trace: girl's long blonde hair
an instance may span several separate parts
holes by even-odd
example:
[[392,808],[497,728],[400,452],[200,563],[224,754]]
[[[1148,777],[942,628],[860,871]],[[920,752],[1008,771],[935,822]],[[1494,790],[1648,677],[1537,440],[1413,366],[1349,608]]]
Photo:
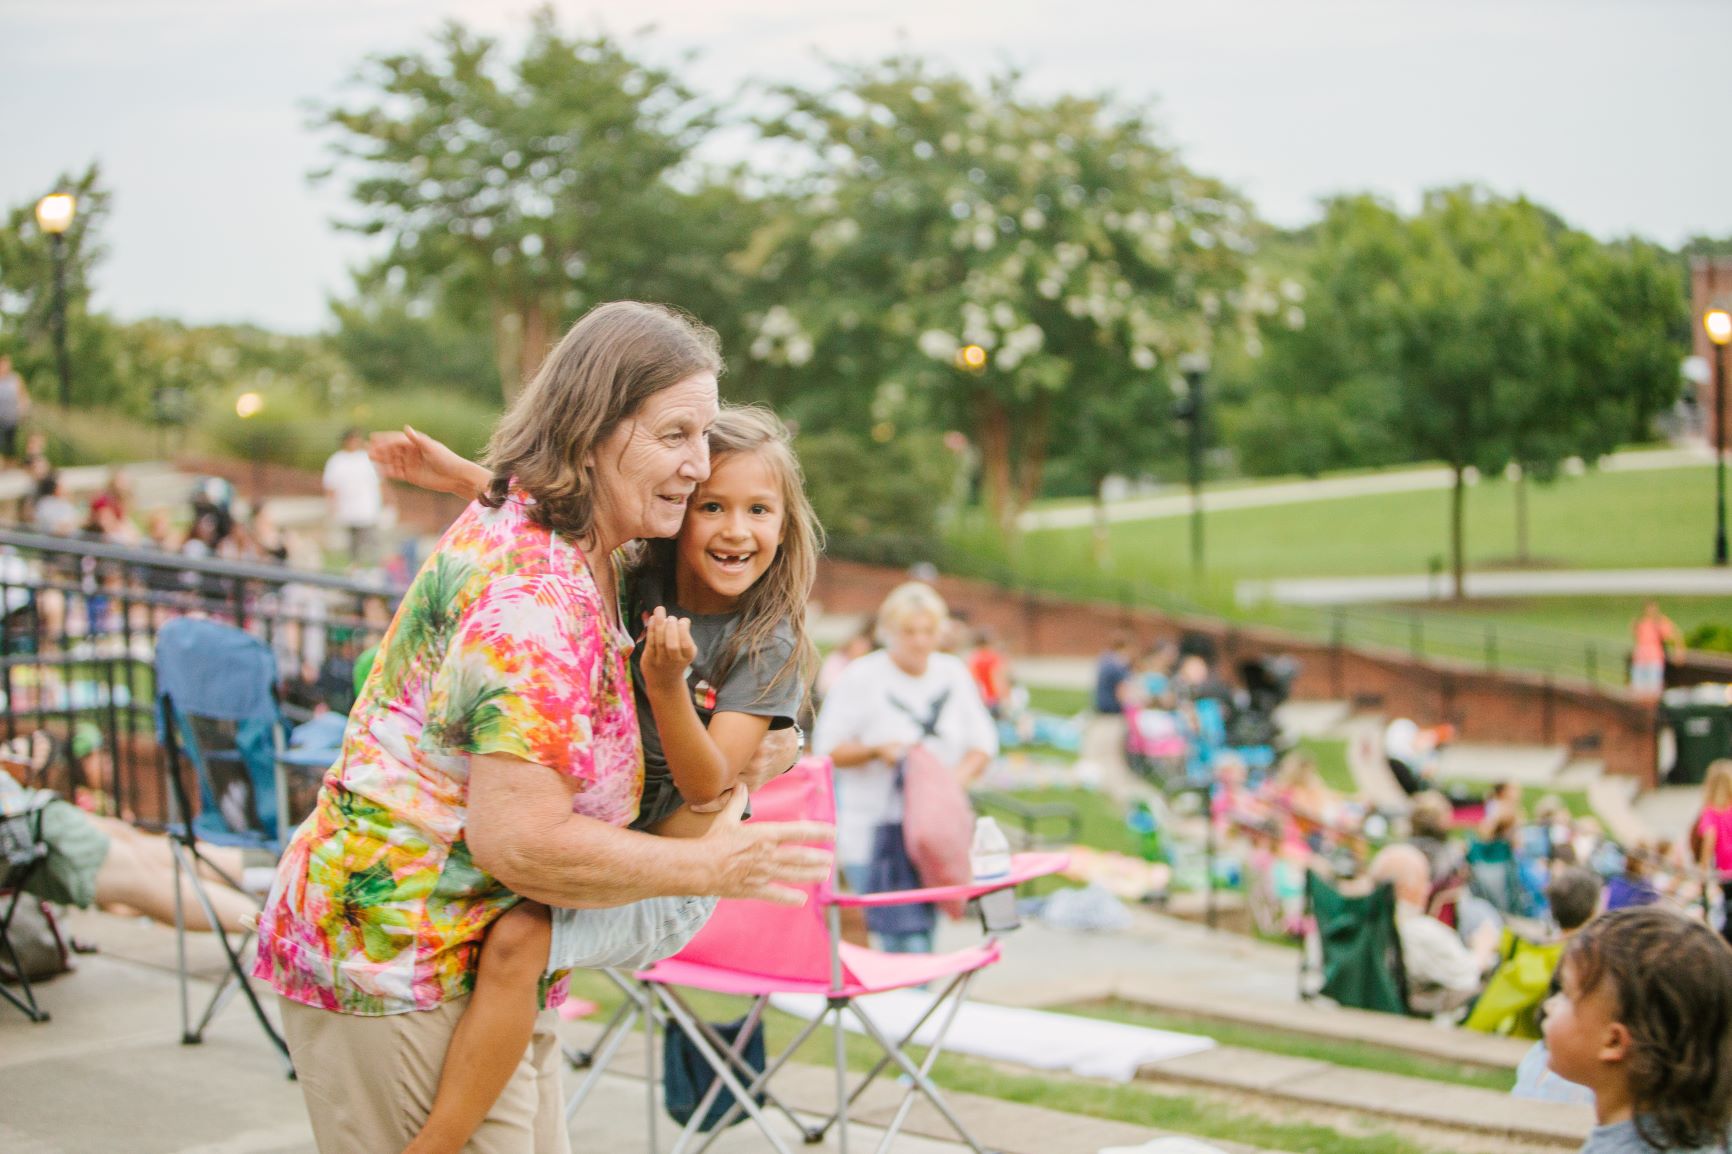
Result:
[[[709,441],[712,467],[731,454],[756,454],[775,479],[783,507],[782,539],[776,555],[764,573],[742,594],[735,610],[740,620],[713,673],[717,683],[725,679],[739,658],[763,651],[784,621],[795,639],[792,653],[766,684],[772,690],[790,676],[798,677],[802,686],[809,686],[817,655],[806,629],[806,610],[825,536],[805,491],[803,474],[784,423],[770,411],[758,406],[724,406],[711,429]],[[671,578],[676,552],[674,540],[650,541],[647,558]]]
[[1721,758],[1714,761],[1709,766],[1704,785],[1703,806],[1710,809],[1724,809],[1732,806],[1732,759]]

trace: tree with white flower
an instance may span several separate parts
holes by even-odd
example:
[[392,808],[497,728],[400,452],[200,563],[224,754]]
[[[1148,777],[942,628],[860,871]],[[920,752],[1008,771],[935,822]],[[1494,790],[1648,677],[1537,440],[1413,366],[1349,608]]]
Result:
[[[1037,493],[1047,459],[1069,449],[1065,417],[1092,393],[1165,392],[1178,355],[1207,347],[1245,322],[1243,294],[1257,225],[1245,203],[1217,181],[1193,173],[1161,139],[1145,111],[1103,98],[1031,96],[1014,72],[978,85],[908,55],[867,66],[841,68],[827,90],[778,89],[784,108],[761,126],[769,138],[791,144],[798,159],[781,190],[795,210],[768,227],[744,257],[772,304],[757,313],[750,354],[765,365],[820,365],[827,387],[861,399],[856,419],[968,430],[980,453],[985,499],[1005,528]],[[1147,445],[1126,435],[1123,450],[1132,457]]]

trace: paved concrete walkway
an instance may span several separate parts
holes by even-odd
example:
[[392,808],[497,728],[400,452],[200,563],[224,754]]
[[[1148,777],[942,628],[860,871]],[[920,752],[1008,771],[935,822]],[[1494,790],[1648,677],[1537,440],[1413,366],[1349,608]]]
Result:
[[[1507,572],[1471,572],[1464,575],[1464,596],[1472,600],[1536,596],[1732,596],[1732,570],[1704,567],[1700,568],[1664,569]],[[1450,580],[1444,575],[1416,574],[1356,577],[1293,578],[1239,581],[1235,586],[1235,599],[1240,606],[1271,602],[1304,605],[1330,605],[1389,602],[1418,602],[1439,600],[1450,593]]]
[[[1426,467],[1413,469],[1384,471],[1364,475],[1251,485],[1204,491],[1202,501],[1206,512],[1263,507],[1390,493],[1439,490],[1453,486],[1453,475],[1448,468]],[[1712,452],[1704,447],[1656,450],[1641,450],[1614,454],[1603,460],[1598,468],[1608,472],[1704,467],[1713,463]],[[1171,493],[1111,502],[1105,508],[1105,519],[1112,523],[1188,516],[1193,508],[1189,493]],[[1024,531],[1085,527],[1094,523],[1096,512],[1090,505],[1026,512],[1018,520]]]

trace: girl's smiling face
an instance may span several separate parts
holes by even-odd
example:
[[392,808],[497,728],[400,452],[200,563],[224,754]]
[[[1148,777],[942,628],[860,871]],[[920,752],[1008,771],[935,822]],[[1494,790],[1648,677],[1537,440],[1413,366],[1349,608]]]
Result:
[[778,479],[758,452],[741,452],[714,459],[708,479],[697,487],[678,538],[676,553],[676,590],[681,606],[692,613],[724,613],[734,609],[740,597],[766,572],[774,560],[783,537],[785,505]]

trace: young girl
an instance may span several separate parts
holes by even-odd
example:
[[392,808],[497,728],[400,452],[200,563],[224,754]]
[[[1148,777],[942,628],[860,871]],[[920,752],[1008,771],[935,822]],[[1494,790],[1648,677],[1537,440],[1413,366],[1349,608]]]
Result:
[[[804,605],[814,577],[820,535],[784,425],[768,411],[752,408],[725,408],[710,432],[711,475],[692,495],[680,534],[673,540],[648,542],[626,572],[628,619],[644,623],[643,638],[633,656],[634,687],[645,758],[644,788],[636,828],[674,837],[701,836],[713,813],[725,807],[739,775],[772,725],[792,725],[805,691],[811,648],[804,632]],[[715,900],[683,897],[602,910],[554,910],[526,899],[499,918],[485,937],[473,994],[450,1044],[429,1118],[405,1154],[460,1151],[484,1119],[531,1040],[541,975],[558,969],[646,965],[681,949],[707,919]],[[439,444],[413,433],[376,439],[375,457],[390,475],[459,494],[480,492],[490,479],[485,469],[457,457]]]
[[1660,905],[1612,911],[1592,921],[1573,938],[1560,964],[1561,990],[1546,1003],[1543,1029],[1552,1072],[1593,1091],[1598,1124],[1582,1148],[1583,1154],[1692,1154],[1728,1150],[1728,1128],[1732,1121],[1732,950],[1704,925]]
[[1732,942],[1732,759],[1718,759],[1709,765],[1704,788],[1702,808],[1691,831],[1690,844],[1695,862],[1709,878],[1719,882],[1725,918],[1722,924],[1722,934]]

